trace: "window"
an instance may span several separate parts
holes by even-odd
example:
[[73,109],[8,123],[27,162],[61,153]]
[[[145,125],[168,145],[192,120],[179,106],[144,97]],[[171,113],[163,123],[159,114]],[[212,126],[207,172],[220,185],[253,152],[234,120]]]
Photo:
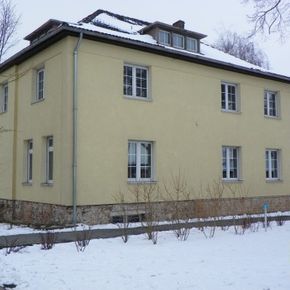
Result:
[[144,67],[135,66],[129,65],[124,65],[124,71],[123,73],[124,77],[123,92],[125,96],[140,98],[144,99],[148,98],[148,69]]
[[271,180],[276,180],[280,178],[280,174],[279,170],[280,164],[280,154],[279,150],[275,149],[267,149],[265,152],[266,170],[266,179]]
[[186,48],[188,51],[197,52],[198,50],[198,45],[197,40],[193,38],[187,37],[186,40]]
[[128,181],[148,181],[152,180],[153,176],[152,171],[152,142],[145,142],[129,141],[128,144]]
[[264,96],[264,114],[265,116],[276,117],[278,116],[278,96],[277,92],[267,91],[265,91]]
[[170,37],[171,37],[169,32],[161,30],[159,32],[159,43],[165,45],[169,45],[171,44]]
[[24,180],[28,183],[32,183],[32,179],[33,157],[33,140],[27,140],[26,143],[26,180]]
[[222,172],[223,179],[230,180],[235,180],[239,179],[239,163],[240,165],[239,156],[239,151],[240,151],[239,147],[223,146],[222,149],[222,162],[223,174]]
[[222,83],[221,86],[221,106],[222,110],[228,111],[232,111],[236,112],[238,110],[237,97],[237,86],[236,84]]
[[8,110],[8,85],[6,82],[3,86],[2,84],[2,92],[0,102],[0,111],[1,113],[9,111]]
[[184,47],[184,37],[181,35],[177,34],[173,34],[173,45],[176,49],[177,48],[183,49]]
[[53,159],[54,149],[53,138],[54,137],[50,136],[46,138],[46,183],[53,183]]
[[44,68],[42,68],[36,71],[36,99],[37,101],[45,99],[44,98]]

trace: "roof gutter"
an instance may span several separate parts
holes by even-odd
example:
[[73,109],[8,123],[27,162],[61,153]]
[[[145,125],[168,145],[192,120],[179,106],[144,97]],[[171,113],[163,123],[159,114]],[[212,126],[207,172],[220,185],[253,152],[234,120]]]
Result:
[[21,63],[31,56],[44,49],[50,45],[67,36],[74,36],[78,37],[83,32],[83,38],[104,42],[138,50],[161,55],[190,62],[235,72],[249,75],[261,78],[268,79],[285,83],[290,84],[290,77],[270,72],[265,72],[236,65],[212,59],[197,55],[189,55],[183,52],[171,51],[163,47],[142,42],[114,36],[99,32],[95,32],[70,26],[64,24],[39,41],[27,47],[2,63],[0,66],[0,73],[4,71],[13,65]]
[[77,93],[78,87],[77,85],[78,81],[78,52],[83,36],[83,32],[80,32],[79,38],[74,49],[73,54],[73,113],[73,125],[72,123],[73,129],[73,137],[72,144],[73,148],[72,149],[73,153],[72,160],[72,192],[73,214],[73,222],[74,226],[76,225],[77,221],[77,121],[78,101],[77,103],[78,97],[78,91]]

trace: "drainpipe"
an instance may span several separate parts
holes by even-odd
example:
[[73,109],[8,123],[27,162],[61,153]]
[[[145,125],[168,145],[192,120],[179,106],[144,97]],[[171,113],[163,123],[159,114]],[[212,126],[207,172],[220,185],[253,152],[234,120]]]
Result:
[[77,91],[78,69],[78,52],[82,38],[83,38],[83,34],[81,31],[80,35],[73,52],[73,141],[73,146],[72,167],[72,192],[73,214],[73,221],[72,221],[74,225],[75,226],[77,222],[77,108],[78,110],[77,101]]
[[[15,79],[14,84],[15,88],[14,93],[14,101],[13,122],[13,143],[12,147],[13,152],[12,161],[12,191],[11,195],[12,203],[12,208],[11,221],[13,222],[15,219],[16,199],[16,193],[17,173],[16,175],[17,169],[17,165],[18,159],[17,161],[17,156],[18,126],[18,101],[19,103],[18,96],[18,65],[16,65],[15,70]],[[10,130],[10,127],[6,129]]]

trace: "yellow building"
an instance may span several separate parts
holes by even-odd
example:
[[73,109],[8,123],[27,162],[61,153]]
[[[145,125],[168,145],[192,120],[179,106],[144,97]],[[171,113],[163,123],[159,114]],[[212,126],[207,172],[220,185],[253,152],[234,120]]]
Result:
[[[191,190],[193,202],[201,201],[205,204],[210,204],[209,193],[212,184],[233,189],[232,196],[228,190],[223,197],[248,202],[247,211],[260,211],[266,201],[272,210],[289,210],[290,174],[290,78],[258,67],[223,53],[202,42],[206,35],[184,29],[184,21],[178,21],[172,25],[157,22],[151,23],[99,10],[75,24],[56,20],[50,20],[26,37],[30,45],[0,65],[0,80],[2,85],[0,123],[2,130],[0,137],[0,208],[2,219],[28,223],[70,223],[72,218],[87,222],[108,222],[118,211],[117,193],[123,192],[127,202],[133,202],[127,190],[139,184],[153,185],[161,191],[164,184],[175,176],[181,175]],[[164,195],[160,194],[160,200],[164,200]]]

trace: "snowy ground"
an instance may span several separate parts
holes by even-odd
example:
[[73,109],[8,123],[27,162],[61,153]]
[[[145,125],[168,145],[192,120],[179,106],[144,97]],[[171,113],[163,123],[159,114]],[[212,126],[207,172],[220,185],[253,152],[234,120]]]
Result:
[[218,229],[213,239],[207,239],[198,229],[193,229],[187,241],[178,241],[172,232],[159,233],[157,245],[153,245],[144,235],[130,237],[128,243],[124,244],[121,238],[98,240],[92,240],[84,252],[77,252],[74,243],[64,244],[57,244],[52,250],[41,250],[40,245],[24,248],[20,252],[7,255],[4,249],[0,250],[0,286],[4,283],[14,283],[18,285],[15,289],[52,289],[63,290],[72,289],[131,290],[160,289],[169,290],[186,289],[209,290],[290,290],[290,221],[283,226],[277,226],[274,222],[267,233],[261,226],[257,232],[246,231],[244,235],[235,235],[233,227],[226,231]]

